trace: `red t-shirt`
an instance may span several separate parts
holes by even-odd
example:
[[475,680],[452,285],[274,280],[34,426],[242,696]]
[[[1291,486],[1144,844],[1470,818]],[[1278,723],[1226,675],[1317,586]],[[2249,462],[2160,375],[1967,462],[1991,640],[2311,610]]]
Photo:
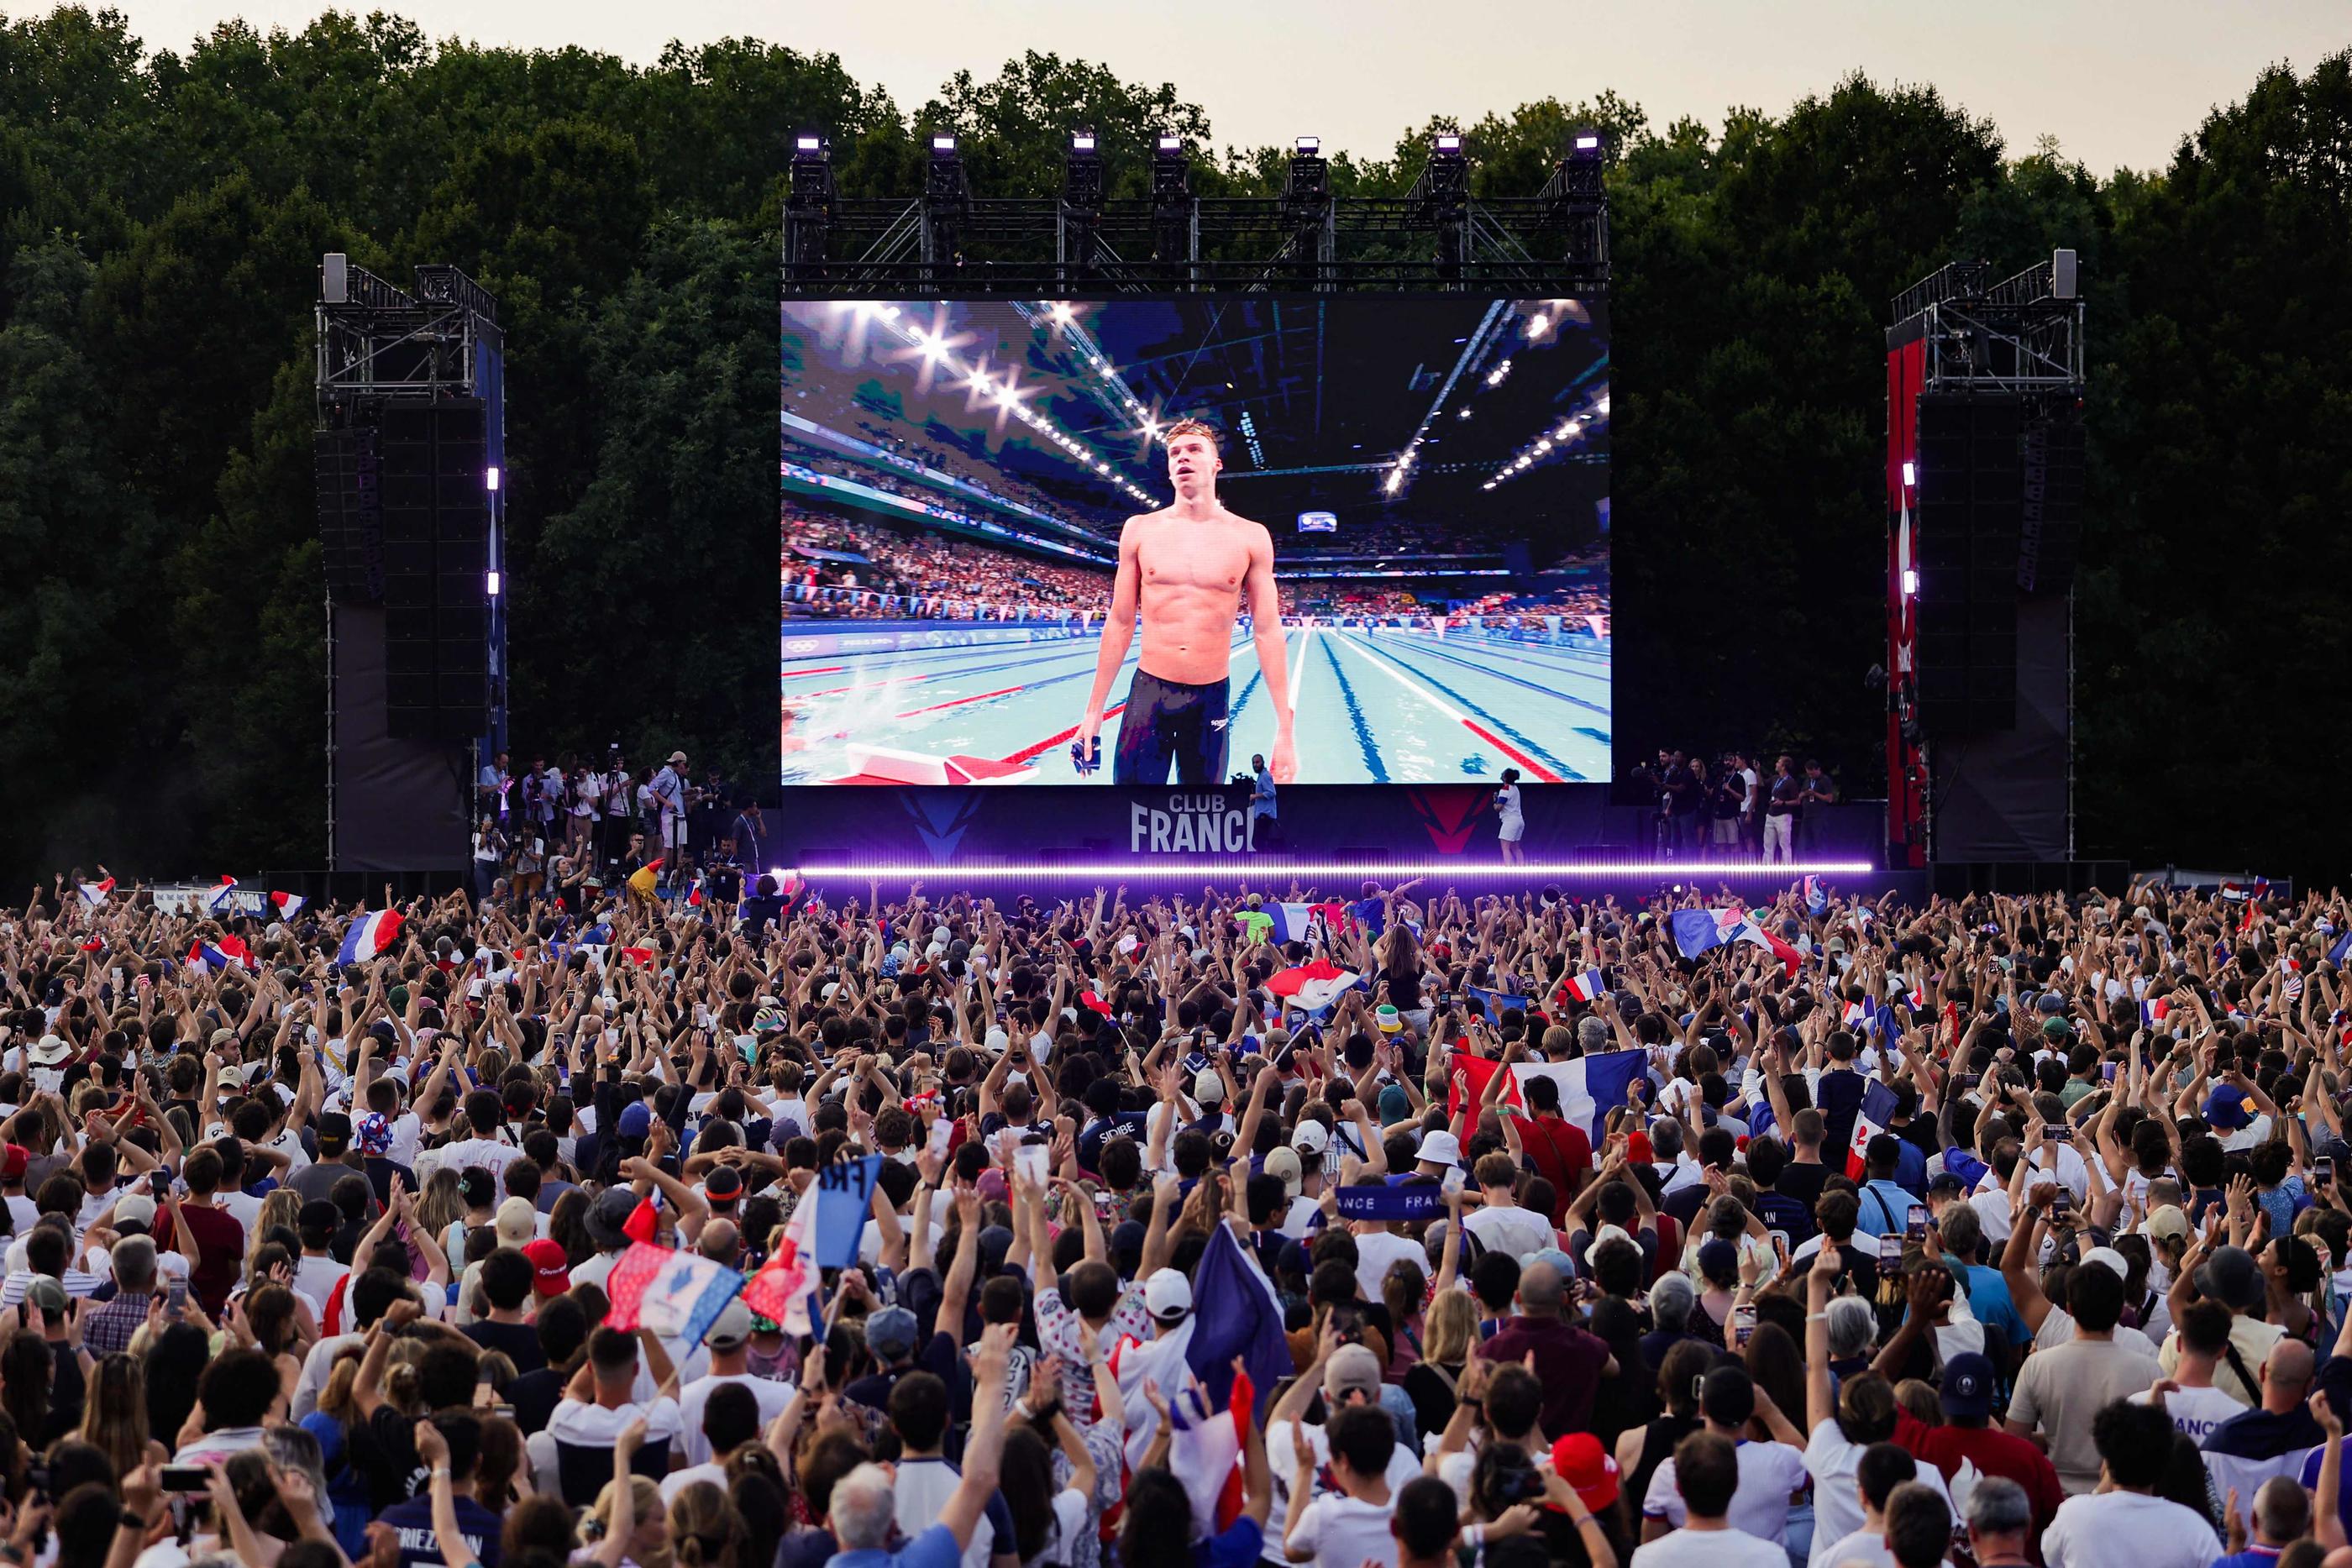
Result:
[[1591,1168],[1591,1153],[1587,1134],[1563,1117],[1549,1116],[1538,1119],[1515,1116],[1511,1119],[1538,1175],[1552,1184],[1558,1199],[1551,1218],[1556,1226],[1564,1222],[1568,1207],[1576,1192],[1576,1181]]
[[[179,1210],[201,1251],[200,1262],[191,1274],[189,1286],[207,1312],[216,1317],[222,1312],[241,1272],[244,1260],[244,1226],[233,1215],[216,1207],[183,1203]],[[169,1249],[175,1235],[171,1225],[169,1209],[160,1218],[159,1244]]]
[[2038,1559],[2038,1541],[2065,1497],[2053,1463],[2037,1444],[1995,1427],[1969,1427],[1955,1426],[1929,1427],[1898,1406],[1895,1442],[1917,1458],[1933,1462],[1948,1480],[1956,1475],[1963,1459],[1972,1462],[1982,1474],[2008,1478],[2024,1489],[2033,1512],[2033,1527],[2028,1537]]

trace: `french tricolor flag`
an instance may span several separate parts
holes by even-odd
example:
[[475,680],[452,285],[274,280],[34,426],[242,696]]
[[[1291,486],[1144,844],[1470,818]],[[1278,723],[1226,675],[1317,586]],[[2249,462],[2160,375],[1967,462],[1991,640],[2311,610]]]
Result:
[[1580,974],[1572,974],[1568,977],[1563,987],[1564,993],[1572,998],[1589,1003],[1597,1000],[1604,992],[1605,987],[1601,971],[1596,968],[1589,968]]
[[1860,1000],[1850,1000],[1844,1006],[1842,1016],[1842,1023],[1848,1028],[1862,1022],[1868,1017],[1867,1009]]
[[1872,1138],[1886,1131],[1897,1108],[1897,1096],[1891,1087],[1874,1079],[1866,1086],[1864,1099],[1857,1113],[1847,1153],[1846,1175],[1857,1182],[1864,1178],[1866,1147]]
[[2341,968],[2352,956],[2352,929],[2347,929],[2330,948],[2328,954],[2329,961]]
[[347,930],[339,953],[339,962],[345,965],[365,962],[388,950],[397,940],[403,919],[397,911],[387,909],[361,915]]
[[234,904],[233,895],[237,884],[237,879],[231,875],[224,874],[219,878],[219,885],[206,897],[205,907],[208,914],[217,916],[229,913]]
[[290,921],[305,905],[308,900],[302,895],[280,892],[272,892],[267,896],[280,921]]
[[254,967],[249,950],[235,937],[225,937],[217,944],[197,941],[192,946],[185,961],[191,967],[200,966],[216,972],[234,965],[249,969]]
[[1313,921],[1316,915],[1324,906],[1306,902],[1282,902],[1266,904],[1263,911],[1272,916],[1273,924],[1269,935],[1275,943],[1305,942],[1314,939]]
[[2166,998],[2143,999],[2140,1005],[2141,1022],[2144,1029],[2154,1030],[2166,1022],[2172,1005]]
[[1828,904],[1828,896],[1820,877],[1816,874],[1807,874],[1802,880],[1802,893],[1810,914],[1818,918],[1826,913]]
[[116,885],[114,878],[109,877],[96,883],[85,882],[78,883],[79,896],[86,906],[94,908],[102,905]]
[[687,905],[690,907],[699,907],[705,903],[704,879],[697,875],[686,900]]

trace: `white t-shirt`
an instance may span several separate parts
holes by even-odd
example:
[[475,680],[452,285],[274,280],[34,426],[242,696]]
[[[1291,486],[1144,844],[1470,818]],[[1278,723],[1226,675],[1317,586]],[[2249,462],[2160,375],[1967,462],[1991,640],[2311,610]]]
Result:
[[[1804,1453],[1779,1441],[1757,1442],[1740,1439],[1736,1447],[1740,1479],[1726,1516],[1734,1529],[1763,1540],[1780,1541],[1785,1533],[1791,1493],[1805,1485],[1809,1478]],[[1644,1518],[1661,1520],[1677,1530],[1685,1526],[1687,1510],[1679,1491],[1674,1458],[1667,1457],[1654,1471],[1642,1506]]]
[[2062,1503],[2041,1542],[2046,1568],[2208,1568],[2222,1555],[2222,1544],[2204,1517],[2180,1504],[2130,1490],[2077,1495]]
[[[1850,1442],[1834,1419],[1822,1422],[1812,1433],[1803,1457],[1814,1482],[1815,1523],[1812,1550],[1809,1559],[1810,1568],[1831,1568],[1826,1560],[1827,1548],[1864,1527],[1864,1517],[1857,1486],[1857,1466],[1866,1446]],[[1922,1461],[1914,1479],[1933,1488],[1949,1504],[1951,1500],[1944,1479],[1936,1465]]]
[[666,1505],[673,1502],[687,1487],[698,1482],[711,1482],[724,1491],[729,1486],[724,1467],[709,1462],[701,1462],[670,1473],[662,1479],[658,1488],[663,1501]]
[[609,1409],[593,1403],[567,1398],[558,1402],[546,1428],[558,1442],[573,1446],[611,1448],[621,1432],[641,1415],[647,1420],[646,1440],[649,1443],[676,1438],[681,1429],[679,1406],[675,1399],[660,1398],[646,1404],[627,1404]]
[[1885,1544],[1884,1531],[1864,1527],[1831,1545],[1822,1558],[1827,1568],[1896,1568],[1895,1559]]
[[508,1167],[523,1157],[522,1151],[514,1145],[493,1139],[476,1137],[451,1143],[432,1153],[437,1157],[436,1168],[446,1168],[462,1173],[467,1168],[478,1166],[489,1170],[503,1193],[505,1173]]
[[1382,1300],[1382,1284],[1391,1265],[1400,1260],[1410,1260],[1427,1270],[1427,1255],[1421,1242],[1382,1231],[1358,1234],[1354,1238],[1359,1254],[1357,1279],[1364,1300],[1376,1302]]
[[1499,1251],[1522,1261],[1528,1254],[1559,1245],[1556,1235],[1547,1219],[1524,1207],[1484,1207],[1469,1212],[1463,1220],[1466,1231],[1476,1238],[1486,1249]]
[[[899,1460],[894,1484],[895,1519],[901,1532],[913,1541],[935,1523],[961,1483],[960,1469],[941,1458]],[[1018,1550],[1010,1539],[999,1542],[984,1514],[973,1528],[972,1536],[961,1557],[962,1568],[986,1568],[994,1547],[1001,1544],[1007,1554]]]
[[1360,1568],[1374,1563],[1395,1568],[1398,1544],[1390,1526],[1396,1507],[1393,1499],[1377,1503],[1333,1493],[1312,1500],[1286,1539],[1291,1551],[1310,1552],[1317,1568]]
[[[2201,1448],[2216,1425],[2245,1411],[2250,1407],[2216,1386],[2181,1387],[2166,1392],[2164,1410],[2178,1430],[2186,1434]],[[2150,1395],[2144,1391],[2131,1395],[2128,1401],[2138,1406],[2150,1403]]]
[[709,1375],[682,1387],[678,1398],[684,1437],[684,1455],[691,1465],[706,1465],[714,1454],[703,1429],[704,1411],[712,1394],[722,1384],[740,1384],[751,1390],[758,1403],[760,1430],[764,1430],[783,1410],[793,1392],[793,1384],[740,1373],[737,1375]]
[[[1266,1437],[1268,1456],[1280,1455],[1280,1463],[1270,1463],[1275,1496],[1265,1528],[1269,1550],[1277,1552],[1292,1507],[1291,1488],[1296,1472],[1293,1423],[1283,1419],[1270,1424]],[[1421,1473],[1422,1466],[1409,1447],[1400,1443],[1392,1454],[1385,1477],[1392,1496]],[[1329,1460],[1328,1438],[1324,1427],[1307,1423],[1302,1427],[1315,1457],[1315,1472],[1319,1478]]]
[[1790,1558],[1779,1542],[1767,1542],[1735,1529],[1700,1531],[1679,1530],[1634,1549],[1630,1568],[1786,1568]]

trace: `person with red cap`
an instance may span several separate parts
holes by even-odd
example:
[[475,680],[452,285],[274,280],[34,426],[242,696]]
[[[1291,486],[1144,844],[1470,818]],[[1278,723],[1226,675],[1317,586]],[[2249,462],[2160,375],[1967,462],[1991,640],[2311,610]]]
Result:
[[25,1191],[30,1155],[24,1145],[10,1143],[0,1148],[0,1198],[5,1198],[13,1219],[12,1233],[24,1234],[38,1218],[38,1210]]

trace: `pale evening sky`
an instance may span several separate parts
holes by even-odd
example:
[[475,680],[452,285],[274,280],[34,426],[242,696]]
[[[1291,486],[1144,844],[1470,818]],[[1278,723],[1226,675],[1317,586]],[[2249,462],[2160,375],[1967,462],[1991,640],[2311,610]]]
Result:
[[[1208,111],[1219,145],[1281,143],[1300,133],[1321,134],[1327,148],[1385,156],[1403,129],[1441,112],[1465,119],[1551,94],[1571,101],[1609,88],[1646,109],[1654,128],[1687,113],[1716,126],[1735,103],[1777,113],[1856,68],[1882,81],[1930,81],[1975,115],[1990,117],[2017,155],[2047,132],[2095,172],[2160,166],[2210,108],[2242,98],[2263,65],[2284,61],[2306,73],[2324,55],[2352,46],[2352,6],[2340,0],[1980,0],[1952,5],[1906,0],[1645,0],[1588,5],[1551,0],[1196,0],[1156,8],[1110,0],[844,0],[829,4],[760,4],[753,0],[407,0],[385,6],[415,19],[429,34],[525,48],[576,45],[647,62],[671,37],[693,43],[746,34],[813,52],[836,52],[856,78],[887,88],[903,112],[917,107],[960,68],[984,78],[1027,47],[1098,60],[1129,81],[1168,82]],[[113,0],[151,48],[180,48],[225,16],[297,29],[323,7],[312,0]]]

